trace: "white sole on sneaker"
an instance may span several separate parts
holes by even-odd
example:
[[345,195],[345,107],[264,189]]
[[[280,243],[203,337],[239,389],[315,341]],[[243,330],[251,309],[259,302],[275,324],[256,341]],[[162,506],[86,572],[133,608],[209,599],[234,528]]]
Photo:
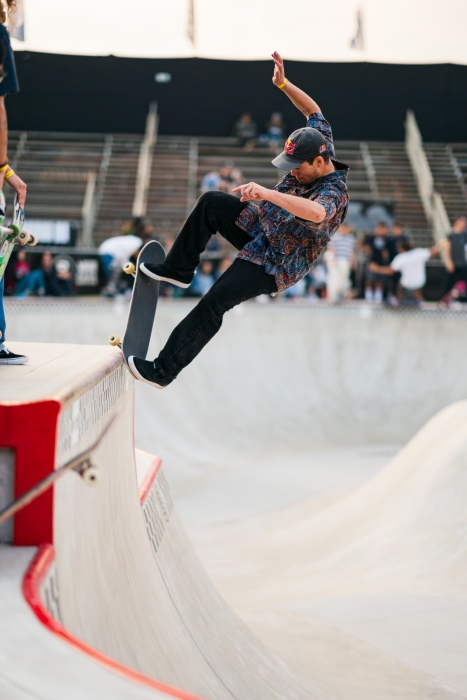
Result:
[[138,371],[134,363],[134,357],[136,356],[129,356],[128,360],[128,364],[130,365],[132,373],[133,373],[135,377],[143,382],[148,384],[158,389],[163,389],[166,388],[154,382],[152,382],[144,378]]
[[165,281],[182,288],[187,288],[190,286],[191,282],[187,284],[183,283],[171,278],[167,277],[160,276],[150,271],[146,268],[144,263],[141,264],[139,269],[145,274],[155,280],[160,281]]
[[5,365],[20,365],[25,364],[29,362],[29,357],[25,356],[21,356],[23,357],[9,359],[5,358],[0,359],[0,366]]

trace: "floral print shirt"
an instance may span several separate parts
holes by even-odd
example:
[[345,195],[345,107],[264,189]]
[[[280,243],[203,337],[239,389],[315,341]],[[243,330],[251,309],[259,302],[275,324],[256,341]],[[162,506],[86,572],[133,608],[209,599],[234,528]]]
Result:
[[264,266],[267,273],[275,277],[278,291],[285,290],[305,276],[328,243],[332,235],[344,220],[347,213],[349,198],[346,182],[349,166],[336,160],[331,127],[321,113],[314,113],[307,119],[307,126],[315,128],[323,134],[335,168],[334,172],[325,175],[309,185],[302,185],[288,172],[279,182],[274,189],[280,192],[308,198],[322,205],[327,213],[323,222],[317,223],[298,218],[284,209],[268,201],[250,202],[242,211],[236,221],[236,225],[253,237],[238,254],[239,258]]

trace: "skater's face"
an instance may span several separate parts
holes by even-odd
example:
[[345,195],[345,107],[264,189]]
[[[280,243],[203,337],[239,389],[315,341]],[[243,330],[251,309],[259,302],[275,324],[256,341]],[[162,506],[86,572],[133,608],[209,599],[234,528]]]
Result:
[[312,163],[305,161],[291,171],[291,174],[298,180],[301,185],[305,185],[310,184],[329,172],[333,167],[325,163],[322,157],[319,156],[314,159]]

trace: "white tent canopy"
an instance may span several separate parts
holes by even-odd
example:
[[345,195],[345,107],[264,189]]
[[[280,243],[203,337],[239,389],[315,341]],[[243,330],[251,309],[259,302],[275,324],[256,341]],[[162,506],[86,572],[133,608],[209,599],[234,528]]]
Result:
[[464,36],[467,23],[467,0],[343,0],[225,0],[135,0],[131,3],[125,0],[24,0],[24,41],[13,39],[14,49],[68,54],[163,58],[190,57],[242,60],[268,58],[272,50],[278,49],[285,58],[309,61],[363,61],[406,64],[449,63],[467,64],[467,43]]

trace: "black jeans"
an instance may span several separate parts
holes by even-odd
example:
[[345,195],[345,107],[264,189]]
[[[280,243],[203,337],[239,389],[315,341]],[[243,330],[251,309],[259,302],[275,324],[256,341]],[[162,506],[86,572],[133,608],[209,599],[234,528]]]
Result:
[[[274,277],[266,273],[264,267],[237,258],[187,316],[173,331],[158,358],[161,367],[168,378],[175,378],[184,367],[188,365],[219,330],[225,313],[242,302],[262,294],[268,294],[278,292]],[[193,273],[210,238],[218,232],[239,250],[252,240],[244,231],[235,225],[235,220],[246,205],[234,196],[219,192],[208,192],[201,196],[177,237],[166,259],[166,264],[169,269],[188,275]]]
[[467,285],[467,266],[462,268],[457,268],[451,273],[449,273],[446,283],[445,290],[441,298],[443,298],[450,292],[451,292],[454,286],[457,282],[464,281]]

